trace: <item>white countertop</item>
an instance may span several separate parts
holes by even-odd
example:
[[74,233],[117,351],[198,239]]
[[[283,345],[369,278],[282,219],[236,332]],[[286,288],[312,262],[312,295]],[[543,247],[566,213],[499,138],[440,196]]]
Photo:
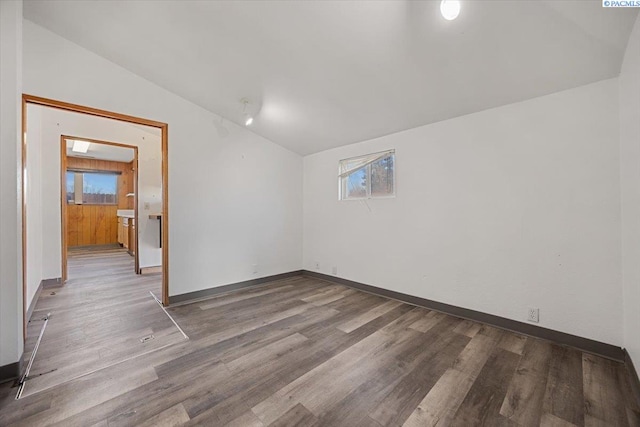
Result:
[[117,212],[117,216],[120,217],[131,218],[132,220],[135,216],[135,211],[132,209],[118,209]]

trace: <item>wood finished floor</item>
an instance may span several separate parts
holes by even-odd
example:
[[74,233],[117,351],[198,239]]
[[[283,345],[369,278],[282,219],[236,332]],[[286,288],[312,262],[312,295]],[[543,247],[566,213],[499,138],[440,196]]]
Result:
[[[107,249],[102,247],[98,250],[87,248],[70,250],[68,258],[69,278],[65,287],[47,288],[42,291],[28,327],[28,340],[25,347],[27,361],[30,356],[47,313],[51,313],[48,323],[23,392],[23,397],[39,392],[79,376],[155,349],[182,341],[184,337],[162,310],[149,292],[160,295],[161,275],[135,275],[134,270],[134,259],[126,251],[117,247]],[[150,336],[154,338],[142,343],[141,338]]]
[[[0,425],[127,426],[191,425],[270,426],[445,426],[640,426],[640,406],[633,400],[623,364],[545,342],[310,278],[297,277],[169,309],[190,339],[15,401],[15,388],[0,385]],[[116,277],[104,276],[93,283],[115,290],[119,287]]]

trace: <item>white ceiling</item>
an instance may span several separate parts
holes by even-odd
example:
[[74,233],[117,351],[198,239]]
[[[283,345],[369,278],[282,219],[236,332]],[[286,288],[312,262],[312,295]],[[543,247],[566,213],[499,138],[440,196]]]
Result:
[[134,158],[134,149],[129,148],[97,143],[92,142],[89,147],[87,153],[77,153],[72,151],[73,144],[73,140],[66,140],[67,146],[67,156],[72,157],[87,158],[91,159],[115,161],[120,162],[131,162]]
[[168,1],[24,1],[24,17],[211,111],[241,124],[241,98],[249,97],[260,109],[251,130],[302,155],[562,90],[618,75],[625,47],[638,9],[603,8],[600,0],[575,1],[543,0],[462,1],[462,10],[457,21],[444,21],[439,12],[439,1]]

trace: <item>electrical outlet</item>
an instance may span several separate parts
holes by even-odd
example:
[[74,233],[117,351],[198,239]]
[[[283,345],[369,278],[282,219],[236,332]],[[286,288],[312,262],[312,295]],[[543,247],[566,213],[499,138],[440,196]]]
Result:
[[315,264],[315,268],[318,272],[320,269],[320,263],[316,261]]
[[529,308],[528,311],[527,321],[538,323],[539,321],[539,309],[537,308]]
[[337,275],[338,273],[338,271],[337,266],[333,266],[332,269],[332,273],[333,275]]
[[252,266],[252,270],[253,274],[257,274],[258,272],[258,266],[257,264],[253,264]]

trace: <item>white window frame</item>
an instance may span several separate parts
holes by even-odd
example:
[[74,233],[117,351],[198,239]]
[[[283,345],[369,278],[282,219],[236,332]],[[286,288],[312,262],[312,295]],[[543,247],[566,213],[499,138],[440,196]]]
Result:
[[[347,158],[339,160],[338,169],[338,201],[353,201],[375,199],[388,199],[396,197],[396,187],[397,183],[396,176],[396,156],[395,149],[388,150]],[[393,156],[393,192],[390,194],[382,196],[371,196],[371,167],[373,163],[390,156]],[[363,197],[347,197],[346,184],[348,180],[343,178],[347,177],[351,174],[363,168],[366,168],[367,183],[366,188],[366,195]],[[365,157],[373,156],[387,154],[387,155],[380,157],[374,161],[369,163],[362,167],[354,170],[348,175],[343,175],[342,168],[342,163]]]

